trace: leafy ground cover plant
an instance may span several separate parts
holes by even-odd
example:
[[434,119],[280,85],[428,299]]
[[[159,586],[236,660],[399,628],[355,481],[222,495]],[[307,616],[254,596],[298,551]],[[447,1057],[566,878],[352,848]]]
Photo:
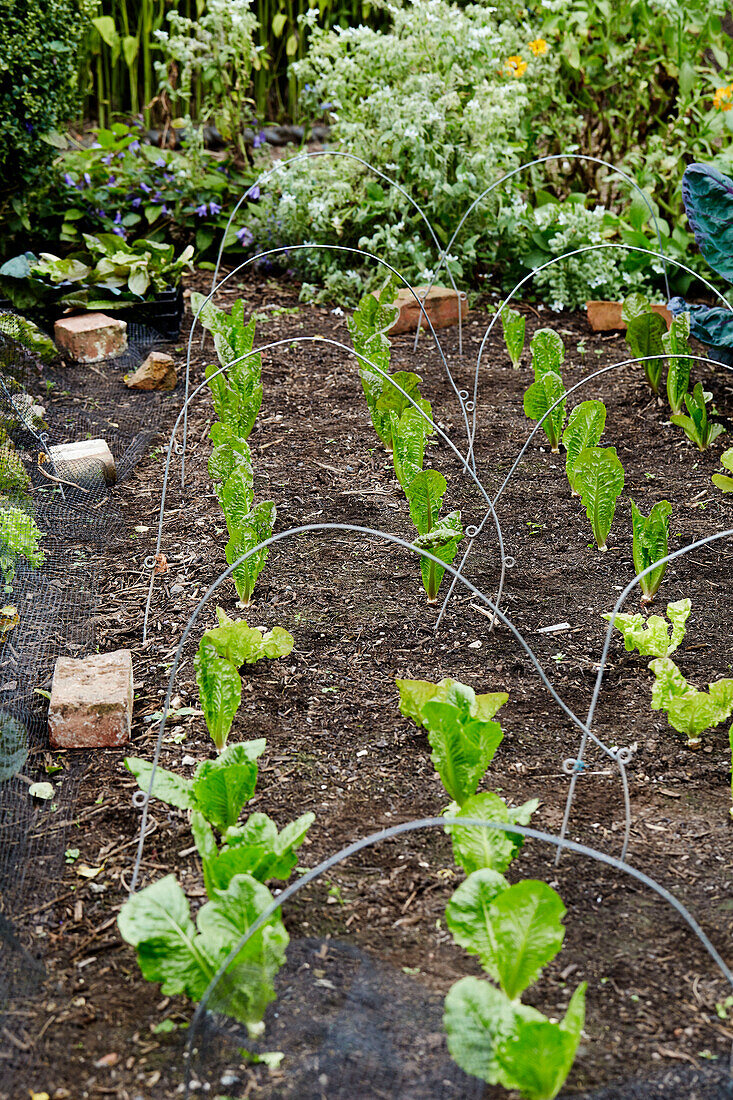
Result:
[[651,662],[649,666],[655,677],[652,695],[652,709],[661,709],[666,711],[669,724],[677,731],[686,735],[688,748],[696,748],[701,744],[701,734],[726,720],[733,712],[733,678],[722,679],[709,684],[707,692],[696,690],[686,679],[672,660],[668,657],[660,657]]
[[501,314],[501,319],[503,334],[507,351],[514,369],[519,369],[525,342],[525,317],[517,311],[505,306]]
[[637,292],[624,299],[622,311],[622,318],[626,325],[625,337],[632,356],[636,358],[655,356],[660,357],[643,363],[643,368],[646,379],[654,394],[658,396],[663,362],[663,338],[667,330],[665,319],[652,310],[650,302],[644,294]]
[[[630,652],[636,649],[640,655],[658,658],[667,658],[677,649],[685,637],[687,621],[691,611],[691,602],[689,598],[668,603],[666,610],[667,623],[662,615],[650,615],[646,621],[641,613],[616,615],[614,625],[623,635],[625,649]],[[601,616],[607,621],[611,620],[611,613],[605,613]]]
[[592,528],[594,538],[599,550],[606,551],[606,545],[615,512],[616,501],[624,486],[624,470],[614,447],[586,447],[580,451],[573,465],[574,487],[579,494]]
[[[671,504],[665,500],[657,502],[652,508],[648,517],[644,517],[632,499],[631,501],[632,517],[633,561],[637,575],[667,556],[668,548],[669,520],[672,510]],[[641,602],[644,606],[652,601],[660,586],[667,567],[666,563],[658,566],[639,581],[642,592]]]
[[585,1018],[585,982],[575,990],[563,1020],[551,1021],[539,1011],[520,1002],[521,994],[537,979],[543,967],[560,952],[564,936],[562,919],[566,912],[558,893],[538,880],[525,880],[511,886],[495,871],[484,869],[475,871],[456,889],[446,910],[446,922],[457,943],[479,959],[481,966],[496,985],[481,978],[465,977],[453,985],[445,1000],[444,1021],[450,1054],[464,1071],[489,1083],[517,1090],[529,1100],[551,1100],[558,1094],[574,1062]]
[[[715,486],[725,493],[733,492],[733,477],[726,475],[717,473],[712,476],[711,480]],[[733,448],[728,448],[721,456],[720,461],[725,469],[733,473]]]
[[603,434],[606,418],[606,408],[601,400],[591,400],[582,402],[571,410],[567,424],[562,435],[562,442],[566,452],[566,472],[573,496],[578,496],[573,470],[574,463],[581,451],[589,447],[597,447]]
[[218,626],[205,631],[201,638],[194,662],[196,678],[207,727],[215,746],[220,753],[224,750],[234,717],[241,703],[242,683],[239,671],[245,664],[253,664],[263,658],[274,659],[291,654],[294,643],[293,636],[285,629],[277,626],[264,634],[257,629],[249,627],[246,621],[230,619],[221,608],[217,608]]
[[[183,994],[198,1002],[229,952],[273,900],[265,880],[289,877],[296,861],[295,851],[302,843],[315,815],[306,814],[280,832],[266,814],[252,814],[241,828],[237,824],[241,811],[254,794],[257,778],[257,760],[266,747],[263,739],[230,746],[218,759],[201,762],[190,780],[157,768],[152,794],[167,804],[191,812],[192,832],[204,866],[204,879],[209,899],[193,920],[184,891],[173,873],[137,892],[123,904],[117,921],[122,938],[136,948],[140,970],[147,980],[159,982],[165,995]],[[262,1033],[264,1009],[275,997],[274,978],[284,961],[289,937],[277,912],[255,933],[239,953],[214,991],[212,1007],[245,1024],[253,1037]],[[149,789],[152,765],[138,758],[128,758],[125,763],[144,792]],[[214,829],[221,833],[221,846],[217,842]]]
[[6,592],[12,591],[12,583],[21,560],[27,561],[31,568],[36,568],[43,564],[45,557],[44,551],[38,545],[44,534],[38,527],[34,519],[29,513],[6,498],[0,500],[0,568]]
[[666,384],[668,400],[673,414],[680,414],[684,406],[684,398],[689,388],[691,359],[677,357],[682,355],[691,356],[691,351],[688,340],[690,332],[690,313],[683,313],[675,316],[668,331],[662,338],[663,347],[668,357],[667,380]]
[[673,413],[670,417],[671,423],[682,428],[689,440],[697,446],[700,451],[707,449],[726,429],[720,424],[708,420],[707,402],[711,400],[712,395],[704,390],[699,381],[694,387],[692,394],[685,394],[683,398],[689,414]]
[[[558,400],[564,395],[565,389],[560,370],[565,354],[565,350],[561,337],[553,329],[540,329],[535,334],[530,344],[535,380],[528,388],[524,396],[524,411],[528,418],[539,421]],[[550,443],[553,453],[558,453],[566,415],[566,404],[563,399],[542,422],[542,428]]]

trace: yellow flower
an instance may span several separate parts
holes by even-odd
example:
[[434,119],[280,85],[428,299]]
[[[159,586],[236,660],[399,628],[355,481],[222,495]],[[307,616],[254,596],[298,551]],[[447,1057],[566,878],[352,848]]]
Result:
[[728,111],[733,107],[733,84],[717,88],[714,94],[713,101],[713,105],[717,110]]
[[527,68],[527,64],[520,55],[512,55],[506,59],[505,67],[509,74],[514,77],[517,78],[523,75]]
[[548,44],[544,39],[539,38],[529,43],[529,48],[535,57],[542,55],[548,52]]

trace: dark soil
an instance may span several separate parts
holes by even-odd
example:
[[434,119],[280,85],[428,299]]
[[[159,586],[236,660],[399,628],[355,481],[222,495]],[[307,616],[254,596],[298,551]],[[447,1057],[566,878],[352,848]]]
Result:
[[[176,716],[175,711],[198,704],[192,662],[200,631],[214,622],[216,604],[258,626],[284,625],[297,639],[292,657],[250,668],[231,739],[268,738],[253,807],[283,824],[309,809],[317,815],[300,860],[308,868],[355,839],[392,824],[439,813],[446,802],[424,734],[399,714],[394,677],[458,678],[480,691],[506,690],[511,698],[499,715],[505,736],[483,784],[512,803],[541,798],[533,826],[554,834],[560,829],[569,781],[562,764],[578,752],[579,732],[553,702],[508,630],[490,628],[473,594],[458,590],[438,634],[410,553],[366,534],[302,535],[273,546],[251,609],[238,612],[233,587],[226,581],[206,608],[183,653],[161,764],[184,774],[212,751],[202,717]],[[440,1031],[440,997],[461,976],[479,971],[444,930],[444,906],[459,879],[443,832],[431,829],[365,850],[298,895],[283,914],[294,944],[263,1046],[287,1055],[279,1072],[249,1068],[222,1032],[208,1034],[193,1077],[211,1096],[482,1096],[449,1062]],[[733,1012],[721,1007],[731,990],[697,938],[665,902],[630,877],[571,854],[554,866],[555,848],[530,841],[510,869],[509,878],[540,877],[558,890],[567,908],[565,946],[525,998],[550,1016],[561,1016],[577,983],[588,981],[586,1034],[564,1095],[717,1097],[731,1095],[724,1083],[733,1034]],[[76,865],[57,867],[54,902],[31,916],[43,938],[48,978],[43,999],[26,1006],[18,1034],[30,1053],[13,1096],[153,1098],[175,1096],[183,1078],[185,1031],[155,1032],[162,1020],[185,1026],[192,1008],[142,980],[133,951],[120,941],[114,922],[129,885],[140,819],[122,752],[100,752],[88,757],[67,842],[82,852]],[[646,513],[659,498],[672,502],[672,549],[731,525],[730,503],[709,482],[728,435],[701,455],[668,422],[668,409],[652,398],[640,370],[629,366],[592,381],[576,399],[603,398],[609,412],[603,443],[615,445],[627,475],[606,554],[596,551],[580,501],[571,498],[561,458],[535,439],[497,506],[508,554],[513,557],[502,606],[528,640],[560,696],[584,719],[604,639],[603,614],[632,577],[630,495]],[[694,754],[650,705],[652,678],[645,661],[614,640],[594,728],[605,744],[635,747],[629,770],[632,816],[629,862],[668,888],[687,906],[725,957],[733,923],[728,730],[709,731]],[[263,355],[264,402],[251,438],[257,498],[276,501],[279,531],[305,523],[345,522],[413,538],[405,501],[370,423],[353,358],[340,348],[320,342],[280,346]],[[148,555],[153,552],[165,451],[154,448],[116,492],[128,533],[104,554],[106,585],[99,614],[101,649],[132,648],[137,699],[132,752],[150,758],[156,736],[149,717],[160,707],[176,646],[198,600],[226,566],[224,521],[206,472],[212,404],[204,392],[190,414],[186,490],[175,462],[166,502],[163,547],[170,569],[155,585],[149,642],[141,646]],[[656,604],[690,596],[694,611],[676,661],[697,686],[731,674],[729,544],[723,540],[678,560],[668,571]],[[532,377],[528,359],[514,372],[499,337],[488,342],[480,381],[477,468],[487,491],[495,493],[529,431],[521,396]],[[239,295],[269,318],[258,326],[258,343],[312,334],[350,343],[344,316],[325,307],[297,307],[297,287],[251,278],[221,297],[224,303]],[[618,856],[623,836],[623,802],[618,770],[595,749],[577,786],[570,838]],[[195,907],[205,894],[185,815],[157,803],[144,853],[142,884],[174,870]],[[627,355],[621,336],[592,336],[584,318],[527,308],[528,333],[550,323],[567,342],[566,385]],[[392,365],[417,370],[437,421],[465,451],[462,418],[439,357],[424,337],[414,355],[411,336],[394,339]],[[460,507],[465,524],[480,522],[486,507],[444,442],[429,446],[429,462],[448,477],[445,510]],[[489,315],[476,308],[464,330],[464,359],[458,359],[456,330],[440,333],[459,387],[472,388],[473,364]],[[492,597],[500,575],[495,533],[489,523],[468,564],[467,577]],[[733,387],[723,371],[710,375],[699,369],[722,417],[733,416]],[[196,339],[195,382],[213,351],[200,356]],[[571,624],[558,634],[537,631],[561,622]],[[622,1084],[649,1078],[642,1090]],[[334,1045],[349,1055],[333,1062]],[[80,864],[99,871],[84,879]]]

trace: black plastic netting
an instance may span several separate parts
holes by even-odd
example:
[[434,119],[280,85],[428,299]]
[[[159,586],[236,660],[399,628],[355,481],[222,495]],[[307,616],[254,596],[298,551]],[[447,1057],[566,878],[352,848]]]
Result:
[[[102,439],[108,444],[116,470],[115,484],[130,473],[173,406],[170,394],[133,392],[124,385],[124,373],[135,368],[160,340],[154,332],[130,324],[125,356],[84,366],[61,362],[44,363],[21,343],[23,330],[13,314],[4,314],[0,328],[0,670],[0,1025],[12,1041],[24,1020],[23,1002],[40,988],[44,975],[45,919],[63,863],[66,830],[72,822],[79,783],[86,761],[85,753],[65,752],[61,763],[48,749],[47,700],[57,656],[81,657],[95,650],[99,581],[106,564],[101,550],[124,533],[124,520],[109,473],[101,465],[59,457],[56,446]],[[27,1056],[22,1040],[5,1044],[0,1059],[0,1094],[13,1095],[12,1082]],[[51,797],[35,797],[37,783],[51,783]]]

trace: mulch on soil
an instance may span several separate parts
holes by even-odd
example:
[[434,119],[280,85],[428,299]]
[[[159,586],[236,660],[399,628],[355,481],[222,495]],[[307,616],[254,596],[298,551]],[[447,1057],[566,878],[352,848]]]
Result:
[[[201,630],[214,623],[216,603],[254,625],[287,627],[297,639],[292,656],[249,668],[231,740],[267,737],[253,809],[265,811],[281,825],[310,809],[317,815],[300,859],[308,868],[360,836],[399,822],[440,813],[445,801],[425,735],[399,714],[394,677],[456,677],[480,691],[506,690],[511,698],[498,715],[505,735],[484,783],[512,804],[540,797],[534,827],[559,832],[568,786],[562,762],[577,752],[579,733],[553,702],[507,629],[490,630],[472,595],[457,590],[439,632],[420,585],[418,563],[408,552],[369,536],[340,533],[299,536],[273,546],[250,610],[237,611],[235,589],[226,581],[192,633],[179,668],[161,764],[187,775],[212,749],[202,718],[174,713],[198,704],[192,661]],[[185,1031],[192,1007],[142,981],[133,952],[120,939],[114,923],[129,883],[140,819],[121,751],[89,754],[68,841],[95,876],[83,879],[74,865],[58,868],[54,902],[29,916],[44,945],[48,978],[44,1000],[25,1006],[20,1038],[30,1053],[15,1096],[152,1098],[174,1096],[182,1080]],[[709,482],[728,436],[701,455],[668,422],[668,409],[653,399],[638,368],[624,367],[589,384],[576,399],[601,398],[609,409],[603,443],[615,445],[627,475],[606,554],[597,553],[581,503],[570,496],[562,456],[551,454],[544,437],[535,440],[497,506],[511,567],[502,606],[527,638],[562,699],[583,718],[588,708],[606,628],[601,617],[632,577],[630,495],[646,514],[659,498],[673,503],[671,549],[730,526],[730,504]],[[567,909],[565,947],[525,998],[548,1015],[560,1016],[579,981],[589,982],[586,1034],[564,1096],[607,1087],[621,1097],[621,1082],[671,1072],[679,1092],[647,1094],[696,1096],[695,1074],[729,1057],[733,1016],[718,1008],[730,991],[710,958],[670,907],[627,877],[584,859],[529,842],[509,871],[510,880],[537,876],[559,890]],[[725,956],[733,923],[731,880],[730,752],[724,728],[708,733],[695,754],[651,706],[649,663],[615,639],[593,728],[608,745],[635,746],[629,773],[632,813],[630,862],[675,892]],[[263,354],[265,398],[251,437],[256,498],[276,501],[279,530],[304,523],[345,522],[413,538],[406,503],[368,418],[354,358],[326,343],[286,344]],[[280,985],[285,996],[304,966],[339,988],[329,969],[342,963],[346,946],[394,977],[391,1020],[398,1029],[410,1013],[409,981],[425,1011],[425,1036],[440,1028],[434,1005],[457,978],[479,971],[444,930],[444,906],[458,881],[447,837],[433,829],[367,849],[297,896],[283,916],[296,946]],[[206,472],[213,407],[205,392],[190,411],[186,489],[174,465],[166,502],[163,548],[171,570],[155,582],[149,643],[141,647],[148,556],[154,550],[165,446],[154,447],[116,494],[128,528],[102,554],[106,582],[98,614],[100,649],[132,648],[137,702],[131,754],[152,756],[158,711],[177,644],[197,601],[225,567],[225,524]],[[729,547],[724,540],[675,561],[666,574],[657,605],[689,595],[694,609],[676,661],[697,687],[731,673]],[[500,334],[487,343],[479,389],[478,473],[488,492],[496,492],[529,430],[521,398],[532,376],[527,351],[520,371],[511,370]],[[342,311],[297,305],[297,286],[253,277],[226,285],[222,305],[241,295],[260,316],[257,343],[317,334],[350,344]],[[617,769],[593,749],[572,810],[570,838],[619,855],[623,830],[623,802]],[[142,885],[174,870],[195,907],[205,895],[185,815],[154,803],[142,868]],[[523,307],[529,335],[544,324],[559,329],[567,345],[566,385],[627,355],[622,337],[591,334],[584,318]],[[287,1096],[287,1061],[280,1077],[247,1067],[234,1048],[214,1038],[197,1071],[213,1096]],[[427,338],[393,340],[393,368],[417,369],[437,422],[465,449],[462,418],[439,357]],[[439,441],[429,445],[427,461],[449,478],[444,510],[461,507],[464,524],[479,523],[486,508],[449,448]],[[459,388],[472,389],[474,362],[489,314],[476,308],[464,330],[464,359],[459,361],[455,329],[440,334]],[[495,533],[488,523],[465,572],[474,585],[493,596],[500,575]],[[698,369],[728,429],[733,428],[733,389],[728,375]],[[420,1060],[427,1075],[449,1066],[440,1035]],[[315,994],[305,1013],[316,1022],[327,1011]],[[195,382],[214,352],[199,353],[196,339]],[[278,1042],[277,1003],[269,1012],[274,1043]],[[571,629],[555,634],[536,631],[564,621]],[[361,1091],[357,1081],[351,1095],[413,1095]]]

